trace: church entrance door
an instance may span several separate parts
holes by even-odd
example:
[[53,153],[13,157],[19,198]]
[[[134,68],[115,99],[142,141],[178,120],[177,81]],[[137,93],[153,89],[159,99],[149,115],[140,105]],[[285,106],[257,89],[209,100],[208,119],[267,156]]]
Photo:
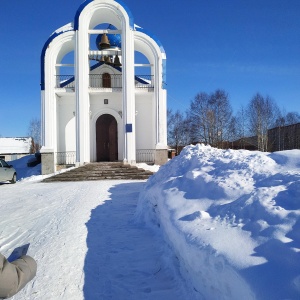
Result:
[[118,158],[118,152],[117,123],[116,119],[112,116],[108,114],[104,114],[99,117],[96,122],[96,139],[97,157],[97,161],[116,161]]

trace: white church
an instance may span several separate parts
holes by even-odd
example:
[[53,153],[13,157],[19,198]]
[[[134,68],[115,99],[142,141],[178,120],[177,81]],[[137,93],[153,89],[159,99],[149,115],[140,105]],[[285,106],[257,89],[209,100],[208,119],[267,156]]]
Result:
[[41,57],[41,104],[42,126],[42,173],[46,174],[54,171],[57,164],[65,164],[72,163],[79,166],[89,162],[108,161],[121,161],[132,166],[138,162],[162,164],[167,161],[167,128],[166,105],[166,54],[162,45],[154,36],[135,24],[130,10],[119,0],[86,0],[77,10],[74,21],[55,31],[44,45]]

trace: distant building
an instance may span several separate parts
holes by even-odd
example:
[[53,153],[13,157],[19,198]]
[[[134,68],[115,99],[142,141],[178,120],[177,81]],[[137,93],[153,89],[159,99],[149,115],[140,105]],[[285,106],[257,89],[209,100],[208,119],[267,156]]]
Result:
[[14,160],[22,157],[26,155],[30,154],[32,145],[32,138],[30,137],[19,137],[15,138],[0,138],[0,158],[4,159],[8,161]]
[[53,160],[53,165],[65,160],[80,165],[88,162],[107,161],[121,161],[130,164],[143,161],[161,164],[167,162],[167,131],[165,70],[166,66],[166,54],[160,42],[141,27],[137,26],[129,9],[118,1],[110,0],[87,0],[79,7],[73,22],[55,31],[47,41],[43,49],[41,59],[42,144],[41,154],[53,153],[54,159],[47,159],[48,163]]
[[249,150],[254,151],[252,150],[257,150],[258,148],[257,136],[253,136],[251,137],[247,137],[241,138],[232,142],[227,142],[225,146],[225,148],[238,149],[242,149]]
[[275,127],[275,128],[268,130],[268,137],[269,147],[271,152],[278,151],[296,149],[300,149],[300,123],[296,123],[291,125]]

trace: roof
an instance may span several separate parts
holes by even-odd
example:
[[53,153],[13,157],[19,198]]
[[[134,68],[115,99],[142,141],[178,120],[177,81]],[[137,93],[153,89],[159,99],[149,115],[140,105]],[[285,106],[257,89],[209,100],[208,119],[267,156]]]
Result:
[[32,138],[30,137],[18,137],[14,138],[0,138],[0,154],[14,154],[29,153],[32,142]]

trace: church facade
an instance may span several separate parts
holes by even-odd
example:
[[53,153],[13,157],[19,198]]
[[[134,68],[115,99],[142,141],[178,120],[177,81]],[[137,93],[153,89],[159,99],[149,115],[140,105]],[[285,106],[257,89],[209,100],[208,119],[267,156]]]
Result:
[[121,1],[107,0],[86,0],[77,10],[74,21],[55,31],[46,42],[41,54],[41,99],[42,131],[42,170],[44,174],[52,172],[58,163],[81,165],[88,162],[105,161],[120,161],[133,165],[137,162],[165,163],[167,159],[167,138],[166,95],[165,82],[166,54],[162,45],[157,39],[135,24],[129,9]]

